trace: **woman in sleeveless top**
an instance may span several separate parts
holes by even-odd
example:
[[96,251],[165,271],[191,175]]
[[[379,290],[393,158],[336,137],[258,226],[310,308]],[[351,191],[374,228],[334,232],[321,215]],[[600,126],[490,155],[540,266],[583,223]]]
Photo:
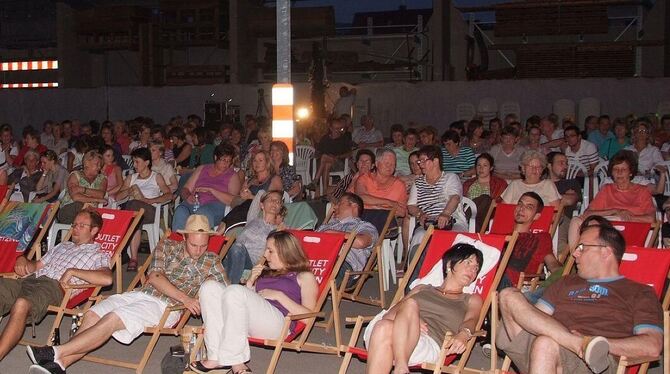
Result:
[[123,180],[121,167],[117,165],[114,150],[112,146],[106,145],[103,149],[103,164],[102,172],[107,178],[107,193],[109,197],[116,198],[116,195],[123,186]]
[[227,227],[239,222],[246,221],[248,212],[255,195],[262,191],[284,191],[283,189],[281,177],[277,175],[268,152],[264,151],[259,151],[254,155],[251,167],[251,177],[247,178],[242,187],[240,194],[240,199],[236,200],[237,205],[232,210],[224,219]]
[[158,203],[164,203],[172,200],[172,194],[163,177],[159,174],[151,170],[151,154],[149,149],[141,147],[136,149],[131,152],[135,169],[137,172],[126,177],[122,187],[117,196],[118,200],[128,199],[128,201],[122,205],[122,209],[137,211],[144,208],[144,212],[140,225],[137,226],[130,243],[131,255],[127,267],[128,271],[137,271],[137,256],[141,238],[141,225],[146,224],[154,223],[155,215],[155,207],[151,204]]
[[173,153],[175,160],[175,166],[180,166],[184,168],[188,168],[190,160],[190,156],[192,151],[192,145],[186,142],[186,135],[183,129],[179,127],[173,127],[169,132],[169,137],[173,144]]
[[482,253],[470,244],[455,244],[442,258],[444,280],[441,286],[437,287],[422,285],[416,287],[404,298],[387,311],[382,311],[369,325],[365,332],[364,337],[368,351],[367,373],[389,373],[395,364],[395,374],[409,373],[409,367],[424,362],[437,362],[442,342],[447,332],[453,333],[451,344],[446,355],[463,353],[467,343],[471,338],[483,303],[478,295],[463,294],[463,288],[475,281],[483,262]]
[[221,144],[214,149],[214,164],[203,165],[198,167],[189,178],[180,193],[182,201],[175,210],[172,226],[173,231],[183,229],[189,215],[195,213],[207,216],[209,223],[215,227],[220,223],[223,218],[226,206],[231,205],[234,199],[238,196],[241,184],[238,176],[233,167],[233,159],[236,155],[233,147],[227,144]]
[[83,157],[83,169],[80,171],[73,171],[68,177],[66,185],[66,192],[62,200],[60,209],[57,214],[58,222],[67,224],[72,223],[75,217],[82,208],[85,203],[97,204],[101,203],[106,204],[105,196],[107,189],[107,178],[101,173],[102,163],[102,156],[96,151],[92,151],[87,152]]
[[264,257],[266,264],[258,263],[253,269],[245,285],[231,285],[227,286],[212,280],[207,281],[201,286],[200,295],[208,295],[200,300],[205,332],[205,341],[207,348],[207,360],[190,363],[191,370],[201,374],[212,370],[230,367],[234,374],[252,373],[245,363],[250,359],[248,337],[267,339],[285,339],[280,335],[285,316],[313,312],[316,304],[318,292],[318,284],[310,269],[308,260],[295,236],[287,231],[276,231],[268,235]]

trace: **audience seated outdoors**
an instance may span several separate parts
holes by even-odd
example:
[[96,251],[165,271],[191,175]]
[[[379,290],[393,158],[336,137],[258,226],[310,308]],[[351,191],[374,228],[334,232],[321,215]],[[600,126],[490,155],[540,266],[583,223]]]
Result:
[[387,374],[395,366],[394,373],[409,373],[409,367],[424,362],[437,362],[442,342],[447,332],[454,334],[447,354],[458,354],[464,352],[475,328],[483,303],[481,296],[464,293],[462,289],[475,281],[483,263],[483,254],[472,245],[460,243],[456,245],[446,252],[442,258],[444,280],[440,286],[418,285],[409,294],[388,310],[384,310],[373,319],[365,330],[364,338],[368,351],[367,373]]
[[585,166],[590,176],[593,172],[599,161],[598,150],[594,144],[581,138],[581,132],[577,126],[571,125],[564,129],[564,136],[566,143],[565,154],[569,161],[576,161]]
[[[309,261],[296,237],[286,231],[275,231],[268,235],[263,256],[265,264],[258,264],[253,267],[251,274],[245,285],[233,284],[227,286],[219,282],[208,280],[201,286],[200,293],[209,297],[200,299],[205,332],[204,338],[207,349],[207,359],[190,363],[190,369],[198,373],[205,373],[214,369],[230,368],[232,373],[241,374],[252,373],[246,363],[250,361],[250,351],[248,337],[267,339],[285,339],[280,335],[284,321],[284,317],[289,314],[296,315],[312,312],[317,302],[318,286],[316,278],[310,269]],[[291,329],[295,328],[296,321],[292,324]]]
[[148,148],[151,137],[151,127],[149,123],[143,122],[140,126],[137,136],[137,139],[133,141],[129,144],[129,152],[132,153],[135,149],[142,148]]
[[475,174],[475,155],[470,147],[462,146],[460,144],[461,136],[454,130],[448,130],[441,136],[442,146],[442,170],[451,173],[457,174],[461,178],[470,177]]
[[638,119],[633,128],[632,144],[624,149],[635,152],[637,155],[638,168],[636,175],[638,173],[648,178],[652,178],[654,169],[666,168],[662,164],[664,160],[658,147],[652,145],[650,140],[651,124],[645,119]]
[[516,204],[523,193],[531,191],[535,192],[542,197],[544,205],[559,206],[561,198],[554,183],[549,179],[544,179],[544,172],[547,166],[546,156],[538,151],[528,150],[523,153],[520,166],[522,179],[512,180],[501,196],[502,201],[509,204]]
[[615,154],[631,145],[626,124],[622,118],[616,118],[613,123],[614,129],[614,136],[608,138],[601,143],[596,145],[599,150],[599,155],[602,159],[607,160],[611,159]]
[[283,196],[281,191],[269,191],[264,193],[260,200],[261,215],[246,222],[244,228],[236,237],[235,241],[228,251],[223,260],[223,265],[226,270],[229,281],[233,284],[239,284],[242,279],[245,270],[251,270],[262,258],[265,248],[265,240],[269,233],[279,229],[280,230],[284,228],[283,220],[286,213],[286,209],[282,203]]
[[379,148],[376,153],[376,170],[370,173],[361,175],[357,180],[354,189],[355,194],[361,197],[365,204],[365,209],[395,209],[396,216],[403,217],[407,214],[407,202],[408,198],[404,183],[399,178],[394,176],[396,161],[396,156],[394,151],[386,148]]
[[519,142],[519,133],[517,129],[511,126],[505,126],[502,130],[500,139],[500,143],[491,147],[490,154],[493,158],[496,165],[494,175],[502,179],[511,180],[520,178],[519,166],[521,162],[521,158],[526,149]]
[[561,371],[575,373],[615,373],[617,366],[614,356],[651,357],[660,355],[663,344],[663,320],[661,306],[652,288],[627,279],[619,274],[619,267],[625,248],[625,242],[620,232],[609,225],[583,225],[571,253],[577,264],[577,273],[564,276],[545,289],[543,295],[533,306],[517,288],[510,287],[501,291],[499,296],[502,321],[498,329],[496,346],[509,355],[520,372],[547,373]]
[[508,184],[505,180],[495,175],[496,164],[494,159],[489,153],[483,153],[476,158],[476,174],[473,178],[466,180],[463,184],[463,196],[468,198],[474,202],[477,206],[476,229],[478,233],[489,209],[491,202],[497,201],[505,189],[507,188]]
[[208,130],[203,127],[200,127],[193,130],[193,144],[188,167],[190,169],[194,169],[202,165],[210,164],[214,162],[214,150],[215,146],[211,143],[211,137],[210,139]]
[[42,154],[48,150],[48,148],[40,143],[39,136],[36,130],[29,128],[24,131],[23,140],[23,145],[20,149],[18,153],[13,159],[13,167],[20,167],[24,165],[24,158],[27,152],[31,150],[38,153],[38,156]]
[[114,149],[108,145],[103,145],[102,154],[103,163],[102,172],[107,178],[107,196],[112,199],[117,199],[117,194],[123,186],[123,177],[122,168],[117,163],[114,154]]
[[[139,289],[120,294],[115,294],[97,303],[85,313],[82,324],[74,337],[64,344],[52,347],[42,347],[28,346],[27,351],[32,362],[31,373],[65,373],[66,368],[79,360],[86,354],[103,345],[112,337],[125,344],[129,344],[143,333],[145,327],[155,326],[159,321],[165,309],[179,303],[195,315],[200,315],[201,305],[197,295],[201,285],[207,280],[211,282],[225,284],[225,272],[216,254],[207,251],[209,236],[216,233],[210,230],[211,225],[203,215],[194,214],[189,217],[184,229],[179,232],[185,235],[185,241],[176,241],[164,238],[155,249],[155,255],[145,284]],[[169,315],[166,324],[173,325],[179,318],[179,311],[174,311]]]
[[[524,142],[525,150],[535,150],[541,153],[548,153],[546,148],[540,143],[541,139],[541,131],[538,125],[531,125],[527,130],[527,134],[526,138]],[[519,157],[523,153],[524,149],[519,152]],[[516,172],[517,174],[517,178],[519,177],[518,172],[518,168]]]
[[412,174],[411,173],[409,162],[409,155],[418,149],[416,147],[418,139],[418,135],[415,129],[408,129],[404,131],[403,140],[403,145],[398,147],[394,147],[393,149],[396,154],[397,163],[396,166],[396,175],[402,177]]
[[569,249],[578,244],[580,228],[583,220],[592,215],[600,215],[614,220],[646,222],[654,222],[656,218],[652,195],[646,187],[632,182],[638,170],[637,158],[634,153],[630,151],[624,150],[616,154],[610,161],[608,168],[608,173],[615,183],[604,185],[591,202],[585,212],[580,216],[573,218],[570,224],[568,237]]
[[478,155],[489,151],[491,147],[490,141],[488,137],[484,137],[485,133],[484,125],[482,121],[477,119],[468,122],[466,136],[464,139],[463,145],[471,148],[475,155]]
[[141,225],[154,223],[156,207],[152,204],[162,204],[172,200],[172,193],[161,175],[151,170],[151,154],[148,148],[140,147],[132,151],[131,154],[136,172],[126,177],[120,190],[117,195],[118,201],[126,201],[120,206],[125,210],[139,211],[141,209],[145,210],[140,224],[136,229],[130,242],[130,259],[127,266],[127,271],[137,271],[138,261],[137,257],[141,239]]
[[49,150],[42,155],[40,160],[41,170],[41,174],[35,187],[36,197],[31,201],[35,203],[45,202],[53,202],[57,201],[61,191],[65,189],[66,180],[68,175],[67,171],[58,161],[58,156],[53,150]]
[[172,230],[180,230],[184,228],[189,216],[195,213],[206,216],[210,224],[217,226],[224,217],[226,206],[231,206],[234,200],[240,193],[240,182],[238,173],[234,170],[233,161],[235,154],[234,148],[229,145],[223,144],[216,147],[214,151],[215,163],[200,166],[192,173],[180,193],[182,201],[175,209],[172,225]]
[[76,215],[82,208],[85,203],[98,204],[106,204],[107,200],[105,197],[107,189],[107,178],[101,173],[102,161],[102,156],[96,151],[87,151],[83,158],[83,170],[71,172],[67,180],[66,191],[61,202],[57,217],[58,222],[63,223],[71,223]]
[[361,118],[361,124],[359,127],[355,127],[351,136],[353,142],[357,147],[359,149],[369,149],[374,151],[377,148],[383,146],[383,137],[382,132],[375,127],[374,118],[370,115],[363,115]]
[[99,213],[91,208],[78,212],[73,224],[71,240],[61,242],[39,260],[29,260],[23,256],[17,258],[14,270],[19,279],[0,278],[0,305],[2,317],[9,313],[8,321],[0,337],[0,361],[10,352],[23,336],[26,323],[36,323],[42,320],[47,313],[49,305],[59,305],[64,296],[63,286],[89,284],[104,286],[111,285],[113,281],[109,260],[110,254],[100,248],[99,244],[94,242],[94,238],[102,226],[103,221]]
[[19,167],[15,168],[13,172],[8,177],[8,184],[14,186],[13,192],[20,192],[23,197],[23,201],[29,201],[29,194],[36,191],[37,184],[42,174],[41,170],[39,168],[40,156],[36,151],[28,150],[24,155],[23,164]]
[[178,168],[188,168],[190,163],[190,157],[192,152],[193,146],[186,141],[186,134],[181,127],[173,127],[168,134],[173,145],[172,152],[173,152],[175,165]]
[[165,153],[165,143],[160,141],[153,140],[150,142],[151,162],[151,170],[156,172],[162,176],[172,193],[176,192],[178,185],[177,175],[176,174],[173,165],[166,160]]
[[313,183],[306,187],[316,191],[316,196],[320,196],[318,185],[322,185],[324,189],[324,193],[328,193],[328,182],[330,171],[336,171],[343,170],[344,166],[344,160],[351,156],[352,150],[352,145],[351,133],[345,132],[343,120],[338,119],[332,119],[330,123],[328,133],[324,135],[316,146],[316,156],[319,160]]
[[[317,228],[316,232],[337,232],[356,233],[356,237],[349,252],[336,277],[337,285],[341,284],[347,270],[357,272],[363,270],[371,254],[372,250],[378,239],[379,233],[372,223],[365,221],[360,218],[364,210],[364,204],[362,199],[358,196],[349,192],[345,192],[337,201],[333,206],[333,214],[330,220]],[[351,277],[346,287],[350,287],[354,285],[358,277]]]
[[13,160],[16,155],[18,155],[19,149],[17,144],[13,141],[12,128],[10,125],[6,124],[1,126],[0,127],[0,185],[7,185],[7,180],[8,172],[13,166]]
[[250,169],[253,160],[255,155],[260,152],[265,152],[269,154],[271,150],[272,136],[272,130],[268,127],[261,127],[256,133],[257,138],[250,142],[247,147],[245,156],[242,162],[242,167],[246,169]]
[[567,243],[568,230],[570,221],[574,215],[578,202],[582,199],[581,186],[577,178],[566,179],[568,166],[568,159],[562,152],[550,152],[547,156],[548,163],[549,179],[555,184],[558,191],[561,196],[561,204],[563,207],[563,215],[560,219],[558,230],[558,244],[556,250],[557,255],[562,253]]

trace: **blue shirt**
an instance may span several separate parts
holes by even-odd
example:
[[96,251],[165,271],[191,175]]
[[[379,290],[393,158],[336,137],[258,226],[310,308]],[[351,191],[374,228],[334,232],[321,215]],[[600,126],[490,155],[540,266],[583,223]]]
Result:
[[364,221],[358,217],[348,217],[341,220],[333,218],[327,223],[322,224],[316,231],[319,232],[329,231],[350,232],[356,230],[357,234],[366,234],[371,236],[371,243],[368,247],[360,249],[355,249],[352,247],[346,257],[345,261],[351,265],[353,271],[361,271],[365,265],[373,247],[377,241],[379,235],[376,228],[370,222]]

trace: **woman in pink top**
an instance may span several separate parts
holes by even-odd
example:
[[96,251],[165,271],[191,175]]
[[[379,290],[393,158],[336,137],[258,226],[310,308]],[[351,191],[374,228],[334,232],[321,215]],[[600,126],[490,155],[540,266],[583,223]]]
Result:
[[106,145],[103,149],[103,165],[102,172],[107,178],[107,192],[108,196],[114,198],[123,185],[123,180],[121,168],[116,164],[114,150],[112,146]]
[[579,228],[584,219],[593,215],[604,216],[615,220],[639,222],[654,222],[656,209],[653,204],[653,198],[648,188],[632,182],[638,170],[637,156],[631,151],[624,150],[619,152],[611,159],[608,169],[609,174],[615,183],[604,185],[589,205],[583,215],[573,218],[570,224],[569,237],[568,236],[570,248],[574,248],[579,237]]

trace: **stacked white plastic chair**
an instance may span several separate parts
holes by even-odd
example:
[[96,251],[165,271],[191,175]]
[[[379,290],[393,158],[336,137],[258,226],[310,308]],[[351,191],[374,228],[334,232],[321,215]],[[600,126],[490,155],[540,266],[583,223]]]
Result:
[[583,124],[588,116],[600,116],[601,112],[601,104],[599,99],[592,97],[587,97],[589,98],[584,98],[579,101],[579,113],[578,124]]
[[461,103],[457,105],[456,112],[457,110],[456,116],[457,120],[463,120],[468,121],[472,120],[475,116],[476,114],[476,110],[474,105],[470,103]]
[[574,101],[567,99],[561,99],[556,101],[553,105],[552,112],[558,116],[559,120],[568,117],[572,118],[576,118],[576,114],[575,105]]
[[484,122],[487,123],[492,119],[498,117],[498,108],[497,99],[488,97],[490,98],[485,98],[481,99],[478,105],[477,110],[477,115],[481,117]]

